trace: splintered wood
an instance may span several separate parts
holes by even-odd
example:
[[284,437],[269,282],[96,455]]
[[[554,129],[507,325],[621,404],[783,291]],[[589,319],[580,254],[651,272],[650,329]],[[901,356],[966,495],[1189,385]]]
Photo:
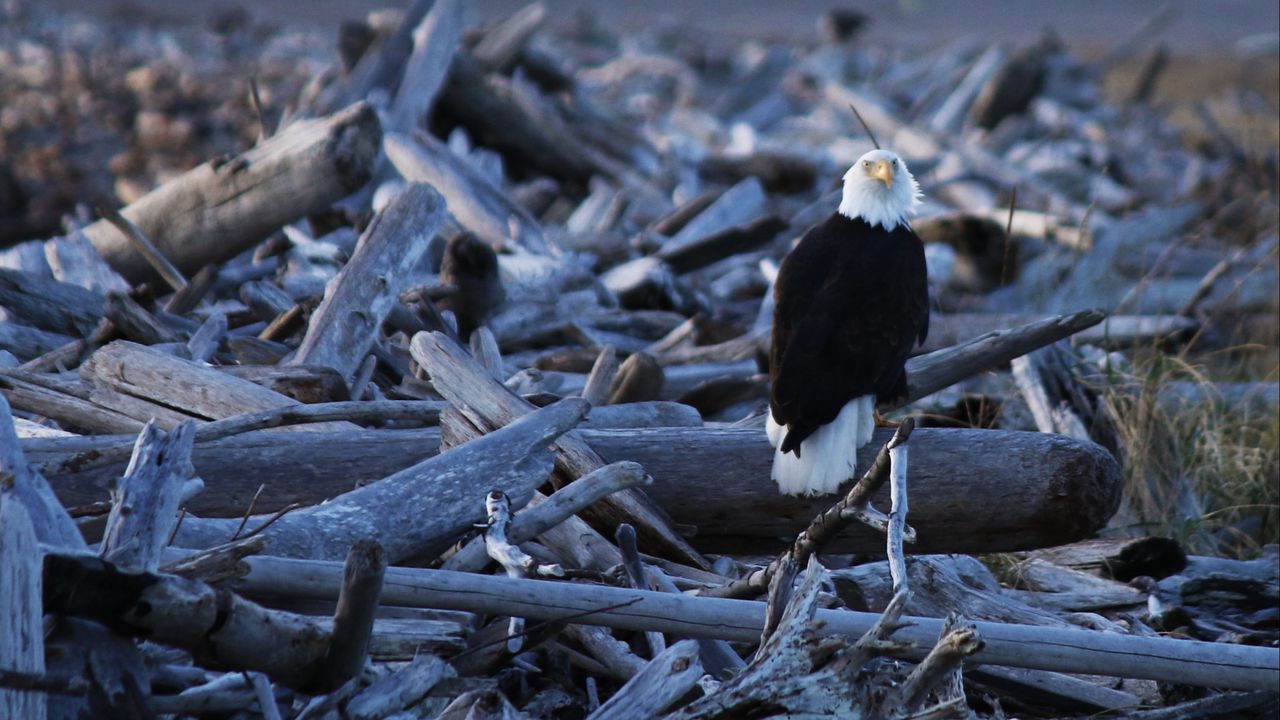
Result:
[[[418,0],[342,24],[336,54],[322,34],[261,25],[249,12],[225,11],[200,35],[122,18],[90,22],[29,2],[0,8],[0,102],[0,224],[0,717],[464,718],[1019,717],[1089,716],[1160,705],[1169,718],[1267,711],[1278,701],[1280,575],[1273,544],[1254,561],[1207,557],[1205,548],[1274,542],[1274,502],[1227,508],[1184,473],[1166,488],[1133,467],[1150,448],[1132,427],[1154,413],[1235,404],[1243,423],[1273,416],[1280,403],[1272,366],[1239,382],[1143,382],[1143,354],[1250,356],[1273,335],[1251,336],[1276,318],[1276,203],[1267,162],[1200,104],[1209,139],[1184,144],[1152,97],[1167,58],[1156,48],[1122,111],[1099,100],[1103,74],[1141,48],[1118,48],[1090,66],[1051,33],[1009,46],[963,40],[921,50],[880,45],[857,10],[828,12],[816,37],[748,41],[661,21],[622,35],[586,14],[569,21],[543,1],[478,27],[463,0]],[[837,494],[807,499],[778,495],[765,428],[774,282],[789,248],[840,205],[842,173],[875,142],[904,158],[924,194],[912,226],[925,242],[933,309],[929,335],[908,360],[906,394],[877,408],[894,415]],[[1143,523],[1133,478],[1190,531],[1186,539],[1127,536]],[[1238,432],[1229,451],[1266,465],[1254,432]],[[1138,47],[1166,22],[1162,12],[1133,37]]]

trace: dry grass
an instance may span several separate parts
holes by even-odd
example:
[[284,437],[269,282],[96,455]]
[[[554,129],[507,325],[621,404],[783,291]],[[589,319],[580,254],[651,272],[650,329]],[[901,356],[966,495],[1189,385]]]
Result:
[[[1273,403],[1226,403],[1202,364],[1194,364],[1183,357],[1150,352],[1135,355],[1131,372],[1112,371],[1100,391],[1121,447],[1126,484],[1121,512],[1113,522],[1113,529],[1174,537],[1195,553],[1252,556],[1265,544],[1280,542],[1280,421]],[[1193,390],[1190,398],[1169,391],[1178,385]],[[1274,366],[1268,379],[1276,377]]]

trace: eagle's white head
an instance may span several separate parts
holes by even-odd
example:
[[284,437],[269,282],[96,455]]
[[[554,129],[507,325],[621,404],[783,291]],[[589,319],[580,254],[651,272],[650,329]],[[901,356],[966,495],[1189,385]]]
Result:
[[906,224],[920,202],[920,191],[917,183],[902,159],[889,150],[877,149],[864,154],[844,175],[842,199],[838,211],[847,217],[862,219],[871,225],[881,225],[888,231],[900,224]]

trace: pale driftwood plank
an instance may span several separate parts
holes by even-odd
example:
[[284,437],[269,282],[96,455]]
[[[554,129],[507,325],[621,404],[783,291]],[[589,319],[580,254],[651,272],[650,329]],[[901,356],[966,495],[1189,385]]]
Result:
[[547,254],[548,246],[540,225],[525,209],[517,205],[503,192],[461,158],[455,156],[448,146],[426,133],[409,134],[388,133],[383,142],[388,159],[408,181],[428,183],[440,191],[447,200],[449,211],[459,224],[496,249],[504,248],[512,243],[536,253]]
[[[171,263],[182,272],[193,273],[205,265],[225,261],[267,237],[281,226],[312,213],[322,211],[368,182],[381,140],[381,131],[374,110],[362,103],[345,108],[327,117],[301,121],[234,159],[223,162],[208,162],[157,188],[120,212],[139,227]],[[123,233],[104,219],[87,226],[83,232],[112,267],[134,282],[152,277],[154,271]]]
[[88,392],[86,387],[83,398],[40,383],[47,378],[40,374],[11,369],[0,371],[0,390],[13,408],[38,414],[56,421],[65,428],[81,433],[137,433],[144,425],[146,421],[140,421],[124,413],[97,404],[88,399]]
[[[106,390],[111,390],[133,398],[147,401],[200,420],[217,419],[248,412],[298,405],[297,401],[252,382],[129,341],[116,341],[95,352],[80,369],[81,377],[87,382]],[[323,425],[304,426],[322,430]]]
[[437,0],[413,30],[412,35],[414,49],[407,60],[396,96],[389,110],[386,129],[401,132],[409,132],[421,123],[434,102],[447,77],[449,67],[459,42],[462,30],[464,3],[459,0]]
[[699,650],[698,643],[692,640],[683,640],[672,645],[648,663],[643,670],[629,681],[603,705],[590,715],[588,720],[642,720],[655,717],[693,688],[704,671],[698,657]]
[[294,365],[314,364],[332,367],[344,378],[350,379],[377,339],[382,324],[401,293],[411,287],[413,274],[445,214],[444,200],[431,186],[414,182],[403,190],[389,206],[379,214],[366,230],[354,254],[339,274],[328,283],[321,304],[312,315],[305,336],[290,363]]

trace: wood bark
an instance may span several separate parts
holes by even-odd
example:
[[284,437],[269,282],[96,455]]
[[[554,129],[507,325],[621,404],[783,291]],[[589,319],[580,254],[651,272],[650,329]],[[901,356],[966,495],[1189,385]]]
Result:
[[[465,610],[552,620],[577,612],[596,611],[573,621],[636,630],[660,630],[670,634],[751,642],[759,638],[764,618],[764,605],[753,601],[693,597],[602,586],[589,586],[409,568],[389,568],[384,600],[387,604]],[[1274,687],[1275,674],[1280,671],[1280,649],[1151,637],[1133,637],[1087,630],[978,622],[974,625],[988,644],[972,660],[977,663],[1157,680],[1231,689],[1261,689]],[[236,586],[247,593],[336,598],[342,570],[339,564],[266,557],[247,558],[251,571]],[[845,610],[818,610],[815,615],[821,635],[861,635],[878,619],[879,615]],[[899,630],[896,639],[916,643],[901,656],[921,660],[940,634],[941,619],[904,617],[912,626]],[[631,603],[612,610],[601,609],[620,603]]]
[[327,284],[323,300],[311,316],[307,331],[290,364],[297,365],[311,364],[332,367],[345,379],[350,379],[377,339],[382,324],[401,293],[411,287],[414,270],[419,264],[445,213],[443,198],[430,186],[414,182],[406,188],[379,214],[365,231],[353,255],[337,276]]
[[[300,121],[230,161],[210,161],[160,186],[120,212],[135,224],[180,271],[191,274],[205,265],[227,260],[262,240],[283,225],[324,209],[368,182],[381,140],[381,130],[372,108],[360,102],[323,118]],[[112,267],[132,282],[153,278],[154,271],[120,230],[104,219],[85,227],[84,233]]]

